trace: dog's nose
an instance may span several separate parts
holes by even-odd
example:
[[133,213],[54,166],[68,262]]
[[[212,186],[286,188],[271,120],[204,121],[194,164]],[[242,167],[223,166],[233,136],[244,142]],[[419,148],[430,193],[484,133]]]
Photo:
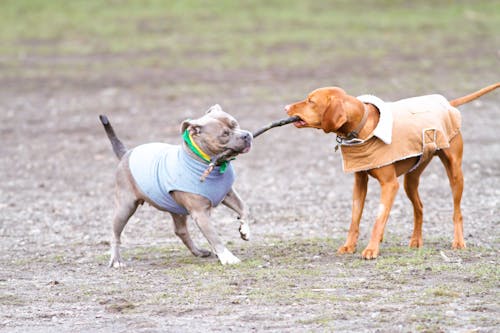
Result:
[[290,109],[291,105],[286,105],[285,108],[285,112],[288,113]]
[[252,136],[250,132],[244,132],[241,137],[243,140],[248,141],[252,139]]

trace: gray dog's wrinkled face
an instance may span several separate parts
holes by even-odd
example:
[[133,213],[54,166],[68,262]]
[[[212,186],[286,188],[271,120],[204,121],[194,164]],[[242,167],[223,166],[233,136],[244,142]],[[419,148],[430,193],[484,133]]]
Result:
[[195,142],[206,152],[215,155],[220,153],[229,149],[233,150],[237,154],[246,153],[251,149],[252,141],[252,134],[248,131],[240,129],[239,125],[235,118],[223,111],[221,107],[217,104],[209,108],[205,115],[197,119],[184,121],[181,127],[182,132],[188,129]]

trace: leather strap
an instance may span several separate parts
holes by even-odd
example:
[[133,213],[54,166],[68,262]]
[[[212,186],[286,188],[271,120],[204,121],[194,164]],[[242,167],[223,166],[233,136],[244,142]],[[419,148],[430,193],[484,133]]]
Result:
[[365,103],[364,105],[364,113],[362,118],[361,121],[356,128],[347,135],[346,139],[349,140],[356,138],[358,138],[359,133],[365,125],[368,118],[368,109]]

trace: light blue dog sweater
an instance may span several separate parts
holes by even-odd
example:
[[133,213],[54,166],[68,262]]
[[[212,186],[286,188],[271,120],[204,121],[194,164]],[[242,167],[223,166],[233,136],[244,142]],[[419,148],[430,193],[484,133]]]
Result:
[[129,167],[132,175],[140,190],[159,207],[170,212],[186,216],[188,212],[184,207],[177,204],[169,193],[175,190],[198,194],[210,200],[213,207],[217,206],[225,197],[230,190],[235,178],[234,172],[230,162],[224,173],[220,174],[218,166],[209,174],[204,182],[200,182],[200,177],[209,165],[191,158],[181,146],[162,143],[151,143],[141,145],[133,149],[129,158]]

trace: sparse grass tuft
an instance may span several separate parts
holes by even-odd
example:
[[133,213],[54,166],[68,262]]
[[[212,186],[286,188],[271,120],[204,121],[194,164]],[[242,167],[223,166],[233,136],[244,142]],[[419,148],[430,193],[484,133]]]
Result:
[[428,290],[427,293],[432,296],[439,297],[457,298],[461,296],[462,295],[458,292],[444,288],[435,288]]

